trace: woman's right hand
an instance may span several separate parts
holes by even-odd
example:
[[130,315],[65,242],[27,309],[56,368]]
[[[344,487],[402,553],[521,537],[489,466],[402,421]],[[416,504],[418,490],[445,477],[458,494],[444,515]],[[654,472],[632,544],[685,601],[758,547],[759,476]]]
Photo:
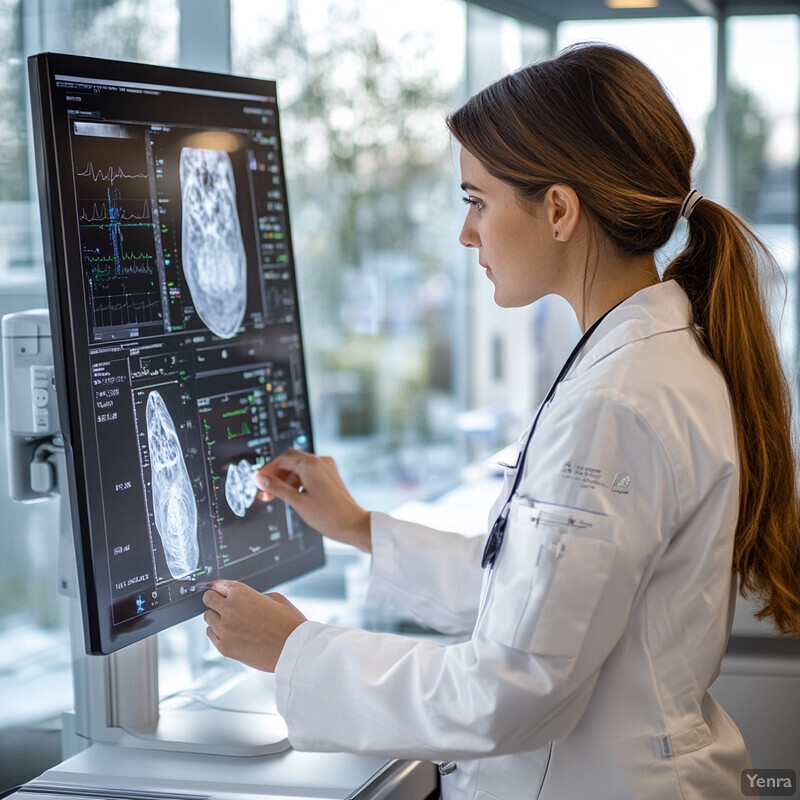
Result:
[[253,479],[257,486],[269,496],[277,497],[291,506],[305,522],[329,538],[355,546],[365,552],[371,552],[370,514],[358,505],[345,487],[333,458],[320,456],[289,448],[254,474]]

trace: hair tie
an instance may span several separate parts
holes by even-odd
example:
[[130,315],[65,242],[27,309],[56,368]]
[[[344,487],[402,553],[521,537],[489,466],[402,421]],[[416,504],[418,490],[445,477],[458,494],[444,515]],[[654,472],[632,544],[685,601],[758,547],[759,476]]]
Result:
[[687,220],[688,220],[695,207],[703,198],[696,189],[692,189],[687,195],[682,204],[679,216]]

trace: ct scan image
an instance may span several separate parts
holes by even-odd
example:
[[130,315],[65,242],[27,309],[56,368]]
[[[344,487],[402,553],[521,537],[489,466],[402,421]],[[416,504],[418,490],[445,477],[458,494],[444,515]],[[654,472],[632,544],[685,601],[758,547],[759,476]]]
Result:
[[183,146],[180,157],[180,179],[182,203],[182,265],[195,310],[202,321],[213,333],[222,338],[230,338],[236,335],[245,315],[247,296],[246,256],[236,204],[236,189],[230,156],[224,151]]
[[198,569],[200,556],[198,538],[197,506],[175,426],[164,400],[156,389],[148,395],[146,407],[147,436],[151,467],[151,483],[155,522],[162,544],[169,572],[175,578],[185,577]]
[[256,467],[245,459],[243,459],[237,463],[230,464],[227,470],[225,482],[225,496],[227,504],[236,516],[244,517],[247,509],[251,507],[257,495],[258,490],[252,479]]

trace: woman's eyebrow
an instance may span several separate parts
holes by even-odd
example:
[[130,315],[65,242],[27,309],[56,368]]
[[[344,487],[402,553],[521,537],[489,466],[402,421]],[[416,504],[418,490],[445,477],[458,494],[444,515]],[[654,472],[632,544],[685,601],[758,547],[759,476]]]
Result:
[[480,192],[481,191],[478,187],[471,184],[467,182],[461,182],[460,188],[465,191],[476,191]]

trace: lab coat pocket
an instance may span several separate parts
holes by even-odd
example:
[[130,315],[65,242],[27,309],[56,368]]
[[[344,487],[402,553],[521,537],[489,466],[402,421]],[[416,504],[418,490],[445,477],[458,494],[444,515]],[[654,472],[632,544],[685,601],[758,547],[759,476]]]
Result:
[[604,585],[609,577],[616,548],[612,518],[602,514],[523,500],[515,501],[510,513],[503,544],[495,566],[496,574],[487,595],[482,624],[486,636],[509,647],[540,655],[570,657],[577,656]]

